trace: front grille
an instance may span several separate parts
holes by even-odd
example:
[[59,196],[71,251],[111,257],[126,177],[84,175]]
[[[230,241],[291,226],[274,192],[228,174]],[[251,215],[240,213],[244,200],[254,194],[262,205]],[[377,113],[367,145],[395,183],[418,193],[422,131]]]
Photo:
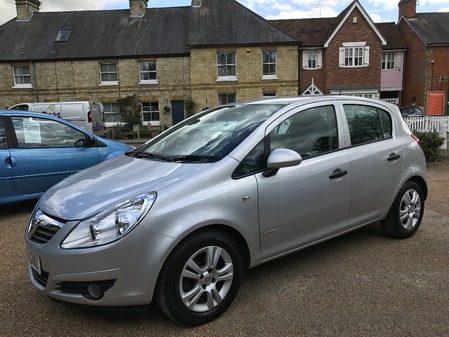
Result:
[[44,244],[51,240],[56,233],[64,226],[64,222],[55,219],[43,213],[41,210],[37,209],[33,214],[29,222],[27,232],[28,238],[33,242],[39,244]]
[[32,269],[32,274],[35,281],[39,284],[44,287],[46,287],[49,275],[48,273],[43,270],[41,270],[41,274],[39,274],[36,270]]
[[60,228],[60,227],[55,226],[51,227],[45,227],[38,225],[35,229],[30,238],[31,241],[35,243],[42,244],[46,243],[47,242],[57,233]]
[[66,293],[79,294],[84,294],[88,286],[96,286],[100,288],[105,292],[111,288],[115,282],[115,278],[110,280],[94,281],[63,281],[56,284],[56,289]]

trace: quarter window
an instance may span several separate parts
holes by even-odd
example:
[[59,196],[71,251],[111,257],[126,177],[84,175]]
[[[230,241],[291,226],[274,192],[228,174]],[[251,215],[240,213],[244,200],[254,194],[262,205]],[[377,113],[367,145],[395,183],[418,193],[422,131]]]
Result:
[[392,123],[390,114],[383,110],[372,106],[358,105],[344,105],[344,109],[349,128],[351,143],[353,145],[357,145],[390,138],[392,137]]
[[268,79],[272,78],[276,78],[277,72],[277,64],[276,66],[277,60],[277,52],[275,51],[264,51],[263,54],[263,78]]
[[139,69],[140,83],[157,83],[156,81],[157,79],[156,62],[139,62]]
[[221,53],[217,53],[217,73],[218,79],[227,80],[235,80],[236,76],[236,56],[234,52],[219,52]]
[[31,87],[31,82],[30,67],[28,66],[14,66],[13,69],[14,86],[17,87]]
[[116,63],[102,63],[104,64],[100,64],[100,70],[101,84],[118,84],[118,76],[117,67]]

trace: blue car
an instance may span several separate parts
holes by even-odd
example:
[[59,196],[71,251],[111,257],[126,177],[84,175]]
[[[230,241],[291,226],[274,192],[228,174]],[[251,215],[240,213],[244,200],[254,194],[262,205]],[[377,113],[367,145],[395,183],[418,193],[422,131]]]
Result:
[[62,119],[40,113],[13,111],[0,111],[0,204],[37,198],[49,188],[68,176],[86,168],[120,155],[127,151],[131,150],[127,144],[103,139]]

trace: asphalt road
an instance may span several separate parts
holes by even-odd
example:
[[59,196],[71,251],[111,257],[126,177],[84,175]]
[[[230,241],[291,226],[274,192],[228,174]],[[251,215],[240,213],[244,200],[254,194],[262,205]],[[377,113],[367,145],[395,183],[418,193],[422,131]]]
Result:
[[422,226],[415,236],[410,239],[397,241],[384,236],[378,225],[374,224],[360,230],[253,269],[247,272],[236,300],[224,315],[209,324],[193,328],[186,328],[177,325],[160,313],[156,306],[108,310],[66,306],[49,299],[33,288],[27,277],[27,255],[23,239],[25,226],[35,203],[23,203],[0,207],[0,336],[222,336],[383,336],[405,337],[449,336],[449,164],[432,165],[429,169],[430,194]]

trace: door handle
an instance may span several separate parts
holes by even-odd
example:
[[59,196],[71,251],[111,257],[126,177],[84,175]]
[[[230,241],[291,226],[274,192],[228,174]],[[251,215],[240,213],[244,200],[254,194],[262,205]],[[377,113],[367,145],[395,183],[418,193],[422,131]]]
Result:
[[17,162],[16,158],[12,157],[8,157],[5,159],[5,163],[8,168],[14,168],[12,167],[16,166]]
[[332,172],[332,173],[329,177],[329,179],[335,179],[340,178],[346,175],[349,172],[346,170],[337,169]]
[[391,153],[388,158],[387,160],[389,161],[389,162],[398,160],[401,156],[400,155],[395,153]]

